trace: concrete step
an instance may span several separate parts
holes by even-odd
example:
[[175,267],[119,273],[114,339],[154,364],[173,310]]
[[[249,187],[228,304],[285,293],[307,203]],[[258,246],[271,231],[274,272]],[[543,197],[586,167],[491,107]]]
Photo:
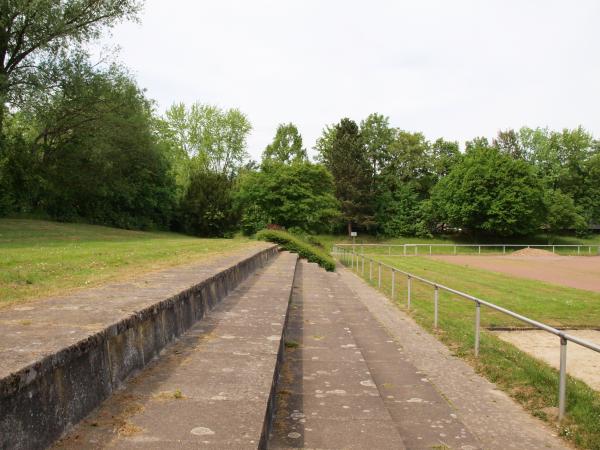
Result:
[[283,252],[263,269],[259,270],[229,295],[204,318],[183,335],[179,341],[167,348],[164,354],[128,382],[124,389],[116,393],[56,444],[55,448],[139,448],[150,449],[183,448],[258,448],[261,444],[261,437],[267,434],[271,414],[270,401],[282,348],[284,330],[297,260],[296,255]]
[[337,282],[333,283],[335,297],[345,323],[362,353],[381,397],[391,417],[407,448],[416,449],[444,448],[476,450],[485,447],[461,420],[453,407],[436,388],[425,373],[417,368],[406,356],[402,341],[396,338],[380,323],[336,272]]
[[199,320],[224,297],[259,267],[277,254],[277,247],[270,244],[258,243],[240,250],[191,264],[148,274],[125,283],[116,283],[63,296],[6,308],[0,311],[0,434],[0,449],[31,449],[44,448],[60,436],[66,428],[82,419],[120,386],[127,377],[141,369],[165,347]]
[[337,276],[326,272],[315,265],[301,261],[298,267],[295,287],[292,299],[288,329],[286,335],[286,349],[276,396],[275,416],[268,444],[269,448],[372,449],[404,449],[404,443],[380,393],[366,361],[365,352],[356,341],[340,303],[344,303],[344,287]]

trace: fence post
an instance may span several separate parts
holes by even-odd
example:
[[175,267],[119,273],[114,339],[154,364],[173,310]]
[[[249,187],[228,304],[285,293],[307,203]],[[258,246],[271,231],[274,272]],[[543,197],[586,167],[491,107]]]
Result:
[[560,344],[561,345],[560,352],[560,362],[559,395],[559,412],[558,416],[559,422],[563,420],[565,412],[566,392],[566,362],[567,340],[561,336],[560,339],[561,339]]
[[388,246],[388,255],[391,255],[391,246]]
[[455,244],[454,249],[454,254],[455,256],[457,252],[457,248]]
[[392,302],[395,298],[395,271],[393,268],[391,269],[392,273],[391,284],[392,282],[391,289],[391,294]]
[[439,290],[437,285],[435,285],[434,288],[434,328],[438,329],[438,310]]
[[429,254],[431,257],[432,253],[432,245],[430,245],[429,248]]
[[481,247],[479,244],[478,249],[478,254],[481,254]]
[[372,259],[369,259],[369,281],[372,281]]
[[411,305],[411,279],[410,274],[407,279],[407,309],[410,309]]
[[578,245],[577,248],[577,254],[580,255],[580,252],[581,246]]
[[476,302],[476,307],[475,328],[475,350],[474,348],[475,357],[478,357],[479,353],[480,335],[480,306],[481,306],[480,302]]
[[555,247],[553,244],[552,249],[553,255],[555,252]]
[[379,261],[378,266],[378,288],[381,288],[381,277],[382,265]]
[[506,247],[507,246],[503,245],[503,254],[507,253],[506,252]]
[[364,276],[365,270],[365,258],[363,253],[362,258],[362,276]]
[[[406,244],[404,244],[403,247],[403,255],[406,256]],[[599,251],[600,253],[600,249],[599,247]]]

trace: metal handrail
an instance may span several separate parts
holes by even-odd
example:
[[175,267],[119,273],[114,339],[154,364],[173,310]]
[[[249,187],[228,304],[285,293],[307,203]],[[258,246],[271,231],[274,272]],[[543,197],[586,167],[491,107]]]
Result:
[[362,257],[362,272],[364,276],[365,260],[369,261],[369,280],[372,280],[372,263],[378,263],[378,287],[381,288],[381,274],[382,268],[389,268],[392,273],[392,299],[394,299],[395,289],[395,274],[399,273],[408,277],[407,303],[410,310],[411,296],[411,280],[414,279],[434,287],[434,328],[438,328],[438,305],[439,297],[438,293],[440,289],[469,300],[475,303],[476,307],[475,330],[475,356],[478,357],[479,351],[480,329],[480,307],[483,305],[493,310],[500,312],[537,328],[553,334],[559,337],[561,346],[560,355],[559,398],[559,421],[564,418],[566,397],[566,346],[569,341],[594,351],[600,353],[600,345],[582,339],[555,328],[474,296],[397,268],[354,251],[350,252],[344,248],[348,244],[335,244],[333,249],[340,248],[342,256],[347,257],[347,253],[351,255],[351,266],[353,270],[356,261],[356,269],[358,270],[358,259]]

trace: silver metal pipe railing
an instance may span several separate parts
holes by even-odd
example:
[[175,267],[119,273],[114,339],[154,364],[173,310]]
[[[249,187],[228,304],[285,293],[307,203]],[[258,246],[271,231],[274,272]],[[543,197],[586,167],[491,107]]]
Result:
[[[367,259],[370,269],[369,278],[372,282],[372,269],[373,263],[378,264],[378,277],[377,284],[380,289],[382,285],[382,268],[390,268],[392,275],[392,284],[396,283],[396,274],[401,274],[407,276],[407,308],[411,308],[411,297],[412,279],[417,280],[434,288],[434,328],[438,329],[439,289],[471,301],[475,303],[475,333],[474,354],[478,358],[480,347],[480,322],[482,305],[518,320],[538,329],[551,333],[560,338],[559,390],[559,422],[564,418],[566,403],[566,375],[567,353],[567,342],[569,341],[594,351],[600,353],[600,345],[582,339],[555,328],[512,311],[490,302],[400,269],[376,260],[363,254],[358,254],[354,251],[349,251],[337,243],[333,248],[342,250],[333,254],[341,255],[340,261],[348,263],[348,253],[352,254],[351,260],[356,259],[356,268],[358,273],[358,257],[362,258],[362,265]],[[394,298],[395,286],[392,286],[392,299]]]

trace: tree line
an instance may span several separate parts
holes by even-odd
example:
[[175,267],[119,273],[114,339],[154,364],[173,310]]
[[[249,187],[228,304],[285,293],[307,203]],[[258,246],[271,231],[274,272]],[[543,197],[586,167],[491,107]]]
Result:
[[272,224],[307,233],[342,232],[356,230],[388,236],[428,236],[436,233],[461,232],[507,236],[567,230],[585,233],[591,225],[600,223],[600,143],[582,128],[558,131],[539,128],[501,131],[492,141],[479,137],[467,142],[463,152],[457,143],[440,138],[429,142],[424,135],[392,127],[388,118],[375,112],[358,123],[347,118],[325,128],[314,146],[317,158],[311,162],[297,127],[290,123],[278,125],[273,141],[264,150],[260,162],[249,161],[246,141],[252,127],[246,115],[236,108],[226,109],[200,103],[173,105],[161,115],[131,74],[118,62],[93,63],[84,46],[120,20],[135,20],[142,5],[136,1],[67,0],[63,2],[32,2],[17,0],[0,4],[0,215],[40,214],[62,221],[80,221],[136,229],[170,229],[202,236],[227,236],[240,229],[249,235]]

